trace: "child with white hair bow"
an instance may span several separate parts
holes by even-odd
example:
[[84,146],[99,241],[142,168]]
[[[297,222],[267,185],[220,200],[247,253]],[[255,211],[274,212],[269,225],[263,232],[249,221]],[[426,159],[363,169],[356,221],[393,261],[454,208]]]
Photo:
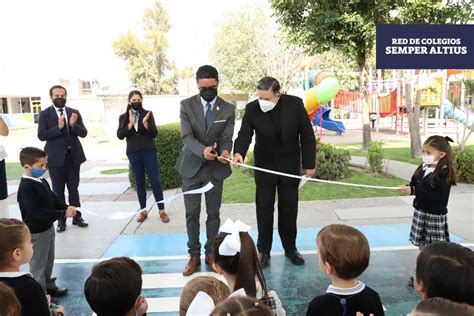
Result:
[[219,230],[219,234],[215,237],[213,245],[213,254],[215,263],[213,267],[215,271],[224,276],[231,292],[243,289],[247,295],[258,299],[269,307],[273,315],[286,315],[280,300],[274,291],[268,291],[254,242],[249,234],[251,227],[238,220],[234,222],[228,218]]

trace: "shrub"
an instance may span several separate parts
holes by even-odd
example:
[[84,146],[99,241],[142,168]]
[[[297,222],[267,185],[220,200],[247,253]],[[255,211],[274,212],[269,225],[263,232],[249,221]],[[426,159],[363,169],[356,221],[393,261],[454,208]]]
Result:
[[383,146],[383,142],[379,141],[372,141],[374,142],[370,142],[367,154],[367,160],[369,164],[371,170],[376,174],[381,173],[383,169],[383,161],[384,157]]
[[[157,126],[158,133],[154,141],[155,141],[160,169],[160,177],[161,185],[163,190],[180,187],[182,182],[181,176],[174,170],[174,166],[180,154],[183,145],[180,134],[180,123],[173,123],[171,124]],[[129,178],[132,188],[136,189],[136,182],[131,169],[129,165]],[[146,187],[151,190],[151,185],[147,175],[146,180]]]
[[[252,151],[247,151],[247,155],[246,155],[244,163],[250,165],[254,166],[254,156]],[[248,176],[253,177],[254,175],[254,170],[249,168],[240,168],[242,169],[242,173]]]
[[465,149],[467,150],[462,151],[458,148],[454,148],[453,152],[457,175],[457,180],[461,182],[470,183],[474,183],[474,152],[471,150]]
[[335,180],[343,178],[349,175],[349,169],[350,155],[349,151],[342,149],[338,149],[333,146],[329,144],[323,144],[318,142],[316,154],[316,168],[315,177],[318,178],[328,180]]

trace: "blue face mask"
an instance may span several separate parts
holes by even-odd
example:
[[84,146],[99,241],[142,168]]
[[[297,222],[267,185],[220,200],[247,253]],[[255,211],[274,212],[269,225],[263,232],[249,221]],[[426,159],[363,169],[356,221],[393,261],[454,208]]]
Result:
[[38,178],[44,175],[47,170],[45,169],[41,169],[31,168],[30,170],[32,177]]

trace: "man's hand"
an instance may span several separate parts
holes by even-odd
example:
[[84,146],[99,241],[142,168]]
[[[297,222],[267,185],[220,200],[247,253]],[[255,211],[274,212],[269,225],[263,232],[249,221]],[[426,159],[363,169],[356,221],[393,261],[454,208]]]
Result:
[[235,153],[234,155],[234,159],[233,159],[235,164],[237,168],[240,168],[240,165],[238,165],[244,162],[243,159],[243,158],[240,153]]
[[411,193],[411,187],[408,185],[401,185],[397,187],[399,188],[399,190],[404,193],[408,195],[412,194]]
[[213,151],[215,152],[215,147],[216,149],[217,145],[215,142],[213,146],[211,146],[205,147],[204,152],[203,150],[203,155],[204,159],[209,160],[214,160],[219,156],[215,153],[212,153]]
[[65,125],[65,114],[63,114],[59,116],[58,119],[58,125],[59,129],[63,129]]
[[148,112],[145,116],[143,120],[143,124],[146,130],[147,129],[148,131],[149,125],[148,120],[149,120],[151,113],[151,111],[148,111]]
[[128,115],[129,113],[129,117],[128,130],[129,130],[134,126],[135,122],[135,117],[133,111],[130,109],[129,108]]
[[69,124],[72,128],[77,122],[78,117],[77,113],[73,113],[70,118],[69,120]]
[[312,178],[315,174],[315,169],[305,169],[305,173],[306,177]]
[[228,158],[227,159],[231,158],[230,157],[230,155],[228,151],[229,150],[224,150],[221,154],[221,158],[218,158],[219,162],[221,162],[223,164],[227,164],[230,162],[228,161],[222,158]]
[[70,218],[75,216],[76,214],[76,207],[72,206],[68,206],[68,208],[67,208],[65,213],[65,217],[69,217]]

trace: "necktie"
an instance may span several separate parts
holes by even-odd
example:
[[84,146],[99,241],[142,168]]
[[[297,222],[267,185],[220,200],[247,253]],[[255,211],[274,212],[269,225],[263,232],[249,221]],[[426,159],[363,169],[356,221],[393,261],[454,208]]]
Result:
[[138,132],[138,128],[139,116],[139,112],[137,111],[134,113],[135,119],[134,127],[137,132]]
[[[66,148],[70,148],[70,139],[68,123],[67,124],[66,115],[64,119],[65,120],[65,124],[66,130],[65,128],[66,133],[65,141],[65,146]],[[63,115],[64,111],[64,109],[62,108],[59,109],[60,115]]]
[[211,123],[212,115],[212,108],[210,103],[207,103],[206,105],[205,120],[206,130],[210,127]]

